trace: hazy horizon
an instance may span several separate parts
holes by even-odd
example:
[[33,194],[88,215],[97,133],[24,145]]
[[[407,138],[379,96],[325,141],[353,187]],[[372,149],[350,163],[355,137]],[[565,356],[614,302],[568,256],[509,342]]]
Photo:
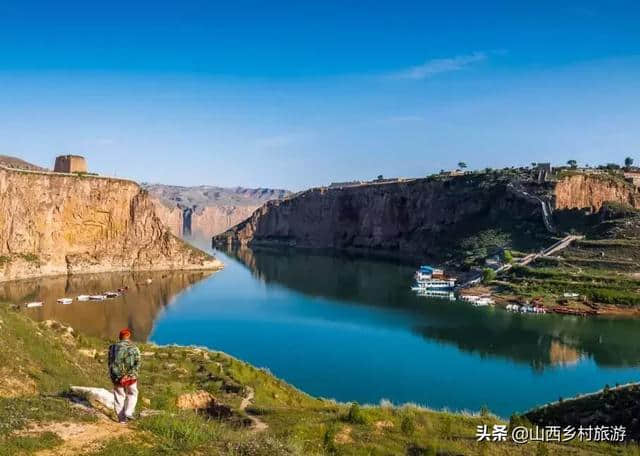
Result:
[[399,2],[370,5],[336,2],[317,4],[237,2],[232,5],[194,1],[171,4],[111,2],[100,6],[73,1],[35,7],[12,0],[0,6],[0,152],[51,168],[56,155],[72,153],[87,156],[90,170],[144,182],[188,186],[203,185],[281,188],[295,191],[336,181],[364,180],[382,176],[419,177],[466,162],[470,168],[524,166],[534,162],[620,163],[640,149],[640,7],[631,2],[514,5],[508,2],[442,4],[433,2]]

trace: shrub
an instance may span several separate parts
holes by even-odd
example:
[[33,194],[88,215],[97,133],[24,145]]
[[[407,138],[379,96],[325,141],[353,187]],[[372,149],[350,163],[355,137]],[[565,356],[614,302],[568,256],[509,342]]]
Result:
[[483,271],[483,283],[487,284],[496,279],[496,273],[493,269],[487,268],[486,267]]
[[513,261],[513,255],[511,251],[509,250],[505,250],[503,255],[504,259],[505,262],[510,263]]
[[415,432],[416,426],[414,416],[410,414],[405,414],[402,418],[400,427],[403,434],[410,436]]
[[345,420],[346,421],[353,424],[366,424],[366,418],[358,404],[355,402],[351,404]]
[[323,447],[329,454],[333,454],[337,452],[337,449],[335,443],[335,438],[337,431],[337,427],[336,429],[335,423],[328,424],[323,437]]

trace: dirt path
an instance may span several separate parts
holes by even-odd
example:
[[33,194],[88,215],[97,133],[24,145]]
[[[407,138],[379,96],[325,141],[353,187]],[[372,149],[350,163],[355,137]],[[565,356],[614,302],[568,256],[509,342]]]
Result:
[[31,435],[40,434],[46,432],[52,432],[58,435],[64,441],[61,445],[49,450],[43,450],[36,453],[37,456],[73,456],[93,450],[97,450],[110,440],[131,434],[134,431],[126,426],[112,421],[105,417],[94,423],[62,422],[42,423],[29,428],[20,434]]
[[246,412],[248,417],[252,421],[251,429],[255,432],[260,432],[268,429],[268,425],[262,420],[246,411],[247,407],[252,404],[255,394],[252,388],[247,386],[248,393],[243,399],[240,405],[239,409]]

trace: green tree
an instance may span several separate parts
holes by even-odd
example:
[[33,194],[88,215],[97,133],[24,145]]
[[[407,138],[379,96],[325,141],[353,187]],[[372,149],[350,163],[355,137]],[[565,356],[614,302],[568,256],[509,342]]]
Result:
[[624,161],[625,166],[626,168],[630,168],[633,164],[634,163],[634,159],[631,157],[626,157]]
[[483,280],[482,278],[483,283],[487,284],[496,279],[496,273],[493,269],[487,268],[486,267],[483,271]]
[[466,163],[461,161],[462,162],[458,162],[458,168],[462,169],[466,169],[467,168],[467,164]]
[[382,174],[377,176],[377,180],[383,180],[383,178],[384,178]]
[[573,159],[569,160],[568,159],[567,164],[572,168],[577,168],[577,161]]
[[504,259],[505,262],[510,263],[513,261],[513,255],[511,251],[509,250],[505,250],[503,255]]

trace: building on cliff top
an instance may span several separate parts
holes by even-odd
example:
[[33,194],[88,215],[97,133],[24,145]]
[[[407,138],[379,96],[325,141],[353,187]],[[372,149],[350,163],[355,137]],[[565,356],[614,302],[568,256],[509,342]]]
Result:
[[56,157],[54,168],[54,172],[65,173],[88,173],[87,163],[84,157],[77,155],[64,155]]
[[624,172],[624,176],[627,181],[633,184],[636,188],[640,187],[640,170],[634,169],[632,169]]

